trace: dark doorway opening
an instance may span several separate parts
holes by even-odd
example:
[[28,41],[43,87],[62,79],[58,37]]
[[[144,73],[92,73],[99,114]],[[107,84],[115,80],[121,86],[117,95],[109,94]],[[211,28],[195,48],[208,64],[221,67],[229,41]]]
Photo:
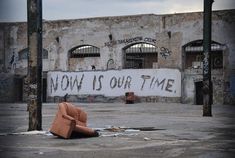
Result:
[[45,78],[43,78],[43,89],[42,93],[43,91],[42,98],[43,100],[41,101],[46,102],[47,100],[47,79]]
[[197,82],[195,82],[196,95],[195,93],[196,97],[196,105],[203,105],[203,91],[202,90],[203,86],[203,82],[201,81]]
[[15,93],[14,91],[15,95],[13,96],[15,96],[14,100],[16,101],[14,102],[23,102],[23,79],[21,78],[15,78],[14,81],[15,89]]

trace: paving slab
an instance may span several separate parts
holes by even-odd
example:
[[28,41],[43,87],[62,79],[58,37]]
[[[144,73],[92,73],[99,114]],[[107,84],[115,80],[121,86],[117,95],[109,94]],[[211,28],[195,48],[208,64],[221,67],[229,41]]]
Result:
[[80,158],[91,158],[95,157],[108,158],[131,157],[135,158],[150,157],[162,157],[166,158],[174,157],[187,158],[185,157],[227,158],[233,158],[235,154],[235,106],[227,105],[212,105],[212,111],[213,117],[202,117],[202,105],[195,105],[172,103],[139,103],[135,104],[113,103],[74,103],[74,105],[83,108],[88,114],[88,126],[98,130],[101,136],[89,138],[61,139],[52,135],[48,131],[57,110],[57,103],[44,103],[42,110],[43,115],[42,122],[43,131],[27,131],[28,125],[28,117],[27,106],[24,102],[20,104],[16,103],[8,104],[0,104],[0,157],[38,158],[42,157],[59,158],[73,157]]

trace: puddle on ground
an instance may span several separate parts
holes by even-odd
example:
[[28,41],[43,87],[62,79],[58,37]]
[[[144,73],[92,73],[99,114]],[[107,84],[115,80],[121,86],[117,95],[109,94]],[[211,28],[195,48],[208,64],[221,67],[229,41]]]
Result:
[[[135,128],[127,127],[118,127],[112,126],[108,126],[105,128],[100,129],[97,131],[102,133],[100,133],[101,135],[99,136],[104,137],[109,137],[126,136],[135,136],[139,134],[138,132],[143,131],[147,132],[148,131],[153,131],[162,130],[166,130],[164,129],[158,129],[154,127],[133,127]],[[148,138],[145,139],[148,140]]]
[[135,128],[129,128],[132,129],[142,131],[153,131],[162,130],[166,130],[164,129],[158,129],[154,127],[139,127]]
[[134,128],[130,127],[122,127],[108,126],[108,127],[101,129],[97,130],[99,131],[103,131],[116,132],[132,132],[147,131],[151,131],[166,130],[164,129],[160,129],[153,127],[132,127]]

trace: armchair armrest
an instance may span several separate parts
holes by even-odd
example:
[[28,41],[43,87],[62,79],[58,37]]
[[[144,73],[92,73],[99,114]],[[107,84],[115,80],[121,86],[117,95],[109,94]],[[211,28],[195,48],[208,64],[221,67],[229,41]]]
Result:
[[82,126],[76,125],[74,131],[83,136],[88,137],[95,137],[99,136],[99,133],[96,131],[90,128]]
[[62,114],[62,116],[63,118],[71,121],[75,121],[76,120],[72,117],[68,115]]
[[76,123],[76,121],[71,117],[64,115],[57,115],[53,122],[52,127],[51,125],[50,131],[51,133],[57,136],[59,136],[63,138],[70,138],[71,134],[75,127]]

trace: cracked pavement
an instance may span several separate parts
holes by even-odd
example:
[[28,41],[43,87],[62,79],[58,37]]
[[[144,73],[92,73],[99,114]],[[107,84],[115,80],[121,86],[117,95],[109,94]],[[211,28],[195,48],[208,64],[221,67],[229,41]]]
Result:
[[[91,138],[61,139],[51,135],[48,131],[57,110],[57,103],[44,103],[42,107],[42,125],[43,131],[34,134],[27,132],[28,124],[28,118],[27,105],[23,103],[20,104],[16,103],[8,104],[0,104],[0,157],[15,157],[24,158],[31,157],[38,158],[43,157],[58,158],[73,157],[80,158],[84,157],[88,158],[93,157],[111,158],[127,157],[140,158],[144,157],[185,158],[189,157],[224,158],[234,157],[235,153],[235,142],[234,138],[235,134],[235,106],[223,105],[212,105],[212,111],[213,117],[202,117],[202,105],[195,105],[172,103],[138,103],[134,104],[114,103],[74,103],[74,105],[80,107],[88,113],[88,127],[99,129],[100,136]],[[115,130],[106,130],[114,127]]]

